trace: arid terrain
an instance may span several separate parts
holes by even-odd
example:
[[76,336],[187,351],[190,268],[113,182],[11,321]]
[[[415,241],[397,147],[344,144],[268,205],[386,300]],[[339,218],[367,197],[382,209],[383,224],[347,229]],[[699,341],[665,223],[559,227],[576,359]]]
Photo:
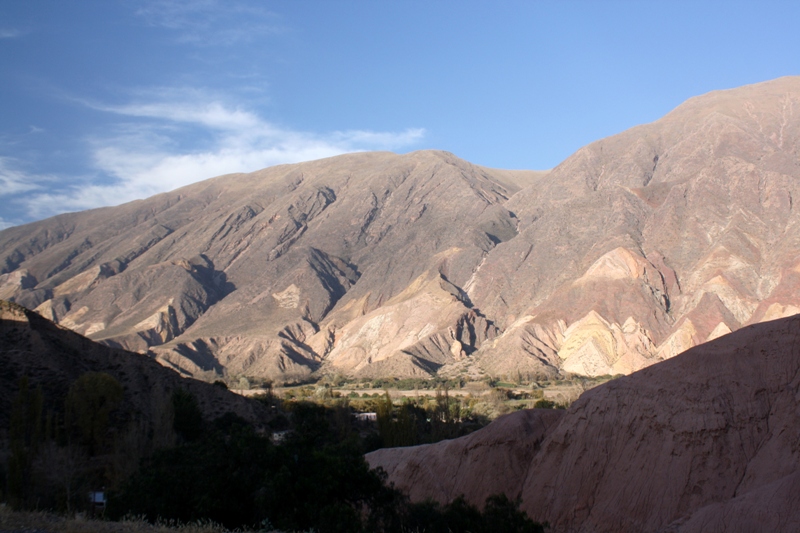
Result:
[[362,153],[220,177],[121,206],[62,215],[0,232],[0,296],[32,309],[63,326],[108,345],[149,354],[162,363],[194,376],[210,372],[291,382],[334,373],[355,377],[615,375],[633,372],[749,324],[791,315],[800,310],[800,235],[794,201],[800,191],[800,119],[800,77],[789,77],[693,98],[659,120],[588,145],[548,172],[493,170],[476,166],[446,152]]
[[[550,171],[489,170],[442,151],[372,152],[230,174],[132,203],[78,212],[0,231],[0,438],[6,428],[25,443],[10,414],[41,400],[57,414],[87,372],[105,372],[123,390],[115,424],[153,441],[151,456],[162,460],[140,464],[118,444],[126,441],[107,429],[106,456],[127,457],[128,509],[146,509],[151,518],[180,507],[165,504],[169,497],[192,496],[173,489],[217,465],[212,481],[195,483],[201,501],[250,501],[252,516],[284,516],[285,524],[304,524],[309,510],[360,524],[373,497],[387,489],[363,463],[384,468],[389,480],[415,502],[440,501],[440,507],[415,507],[399,496],[407,517],[420,510],[479,509],[488,497],[505,493],[504,509],[516,510],[514,501],[536,522],[548,522],[554,533],[660,531],[662,533],[800,531],[800,76],[694,97],[653,123],[589,144]],[[509,407],[491,384],[508,383],[506,399],[536,391],[525,404],[581,395],[568,409],[525,409],[500,417],[483,429],[459,432],[465,400],[498,401],[478,427]],[[344,493],[338,473],[322,476],[314,468],[336,465],[347,442],[352,476],[363,475],[357,498],[343,507],[337,499]],[[187,376],[265,387],[271,393],[257,401]],[[181,433],[179,403],[185,390],[201,418],[197,434]],[[377,407],[369,440],[354,421],[350,398]],[[324,485],[331,497],[324,514],[317,497],[304,512],[285,502],[297,501]],[[423,403],[417,390],[382,392],[384,379],[424,384],[431,394]],[[248,478],[250,487],[242,497],[212,491]],[[329,461],[306,470],[324,442]],[[429,384],[460,383],[452,398]],[[280,446],[270,440],[271,430],[295,440]],[[332,404],[302,402],[319,392]],[[185,504],[186,517],[199,517],[196,503]],[[156,442],[162,425],[173,440]],[[41,426],[42,405],[29,418]],[[77,435],[74,420],[61,425]],[[25,456],[19,446],[5,455]]]
[[747,327],[692,349],[672,359],[599,386],[585,393],[568,411],[533,409],[510,414],[466,437],[422,446],[378,450],[366,456],[372,467],[384,467],[390,481],[419,502],[429,497],[447,503],[462,494],[476,504],[497,491],[522,500],[522,507],[534,520],[549,521],[554,532],[613,532],[624,531],[705,532],[796,531],[800,526],[797,485],[800,478],[800,413],[796,407],[800,391],[800,317],[792,317]]

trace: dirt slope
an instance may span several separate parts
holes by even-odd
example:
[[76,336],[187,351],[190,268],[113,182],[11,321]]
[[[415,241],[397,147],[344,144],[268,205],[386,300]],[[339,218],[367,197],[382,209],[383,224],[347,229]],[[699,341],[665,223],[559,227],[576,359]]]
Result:
[[[542,413],[519,414],[501,420],[468,437],[423,447],[383,450],[367,455],[371,465],[386,468],[390,480],[419,500],[429,496],[446,502],[461,492],[477,504],[486,496],[479,486],[500,487],[511,497],[522,497],[522,507],[535,519],[549,521],[556,532],[623,531],[791,531],[798,524],[797,486],[800,469],[800,413],[800,317],[792,317],[747,327],[692,349],[676,357],[588,391],[554,424],[530,431],[530,420],[541,420]],[[473,443],[483,440],[497,443],[484,449]],[[426,465],[429,470],[412,466],[418,463]]]

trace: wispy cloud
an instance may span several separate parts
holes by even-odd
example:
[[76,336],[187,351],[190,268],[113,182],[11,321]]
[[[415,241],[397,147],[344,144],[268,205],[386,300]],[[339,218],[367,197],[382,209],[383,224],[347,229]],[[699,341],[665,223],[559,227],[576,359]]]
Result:
[[41,176],[35,176],[24,172],[15,167],[14,161],[10,158],[4,157],[0,157],[0,197],[9,196],[32,191],[42,188],[41,182],[50,178]]
[[281,31],[276,15],[259,4],[243,2],[238,0],[227,0],[223,2],[218,0],[146,0],[136,13],[149,24],[177,31],[179,41],[201,46],[233,45],[238,43],[252,41],[262,36],[276,33]]
[[31,217],[31,210],[28,204],[28,199],[43,193],[55,180],[54,176],[31,173],[22,169],[22,162],[8,157],[0,157],[0,205],[2,209],[0,216],[0,230],[16,225]]
[[20,30],[12,28],[0,28],[0,39],[11,39],[16,38],[22,36],[24,32]]
[[167,121],[195,124],[221,130],[233,130],[248,129],[264,125],[261,120],[252,112],[237,108],[229,107],[218,101],[203,101],[205,95],[197,94],[195,90],[187,89],[183,95],[172,100],[164,100],[147,102],[131,103],[123,105],[107,105],[89,102],[83,102],[88,106],[99,110],[132,117],[152,118]]
[[[39,190],[34,185],[25,196],[29,215],[38,218],[62,212],[118,204],[174,189],[204,179],[228,173],[252,171],[278,164],[299,162],[366,150],[395,150],[415,145],[424,138],[425,130],[420,128],[391,132],[352,130],[318,133],[291,130],[271,123],[252,110],[227,104],[224,100],[193,89],[187,90],[165,89],[158,100],[137,99],[123,105],[109,105],[95,102],[84,104],[121,117],[114,135],[89,139],[92,163],[98,175],[96,180],[65,187]],[[8,172],[4,175],[10,186],[22,190],[26,181],[25,175]],[[151,97],[158,91],[146,93]]]

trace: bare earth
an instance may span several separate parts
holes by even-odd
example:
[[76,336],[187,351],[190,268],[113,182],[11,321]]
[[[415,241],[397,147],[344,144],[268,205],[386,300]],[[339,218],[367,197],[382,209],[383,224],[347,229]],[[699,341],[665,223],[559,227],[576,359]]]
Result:
[[522,506],[533,519],[550,522],[554,532],[617,532],[621,531],[710,532],[800,531],[800,446],[800,410],[796,409],[800,390],[800,316],[751,326],[694,348],[670,360],[588,390],[567,412],[536,410],[513,413],[468,436],[425,446],[379,450],[366,456],[372,467],[384,467],[393,483],[419,501],[429,497],[446,502],[463,493],[468,500],[480,505],[488,494],[501,491],[513,498],[522,497]]
[[121,206],[63,215],[0,232],[0,294],[94,340],[155,356],[160,362],[190,375],[211,371],[289,381],[327,373],[361,377],[528,376],[628,374],[744,326],[800,312],[800,215],[793,203],[800,195],[800,77],[789,77],[692,98],[660,120],[587,145],[549,172],[493,170],[477,166],[444,152],[364,153],[219,177]]

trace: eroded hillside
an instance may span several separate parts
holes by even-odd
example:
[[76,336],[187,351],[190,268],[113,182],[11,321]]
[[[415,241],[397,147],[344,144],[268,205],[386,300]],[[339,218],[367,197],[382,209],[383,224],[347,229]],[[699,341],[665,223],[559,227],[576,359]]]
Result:
[[484,169],[444,152],[364,153],[219,177],[126,205],[58,216],[0,232],[0,295],[103,343],[153,354],[163,363],[191,374],[205,369],[288,381],[326,372],[357,376],[482,375],[627,374],[748,324],[794,314],[800,310],[800,220],[792,202],[800,192],[800,78],[793,77],[693,98],[660,120],[590,144],[548,173]]
[[384,467],[390,481],[416,501],[432,498],[446,503],[461,495],[479,505],[491,491],[522,499],[522,507],[533,519],[550,522],[553,532],[613,532],[622,531],[705,532],[796,531],[800,523],[797,499],[800,460],[797,400],[800,389],[800,316],[750,326],[694,348],[674,358],[589,390],[565,412],[537,409],[513,413],[466,437],[422,446],[378,450],[366,456],[372,467]]

